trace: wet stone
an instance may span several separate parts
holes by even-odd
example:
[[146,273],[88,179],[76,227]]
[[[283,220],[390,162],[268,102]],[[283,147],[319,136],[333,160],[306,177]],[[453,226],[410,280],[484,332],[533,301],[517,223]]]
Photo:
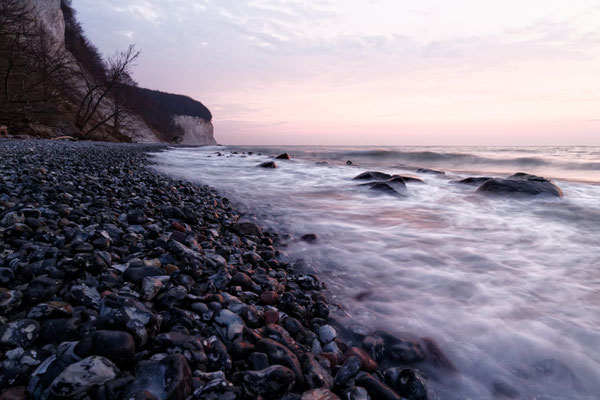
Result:
[[274,291],[264,291],[260,296],[260,301],[264,304],[269,305],[273,305],[277,303],[279,299],[279,295]]
[[77,355],[84,357],[94,355],[106,357],[118,365],[129,365],[133,362],[135,355],[135,344],[133,336],[130,333],[119,331],[99,330],[88,334],[78,343],[74,350]]
[[336,387],[341,387],[345,385],[348,381],[358,374],[362,367],[362,364],[359,358],[352,356],[345,360],[335,376],[334,382]]
[[220,332],[223,339],[226,340],[232,341],[241,335],[245,326],[243,320],[236,314],[228,310],[221,310],[215,318],[215,322],[220,325]]
[[264,168],[274,169],[278,167],[277,166],[275,162],[271,161],[266,161],[268,162],[264,162],[258,165],[257,166],[257,167]]
[[248,357],[248,362],[251,369],[256,370],[262,370],[268,367],[269,365],[267,354],[258,352],[252,352]]
[[41,328],[40,324],[36,321],[32,319],[22,319],[6,323],[0,326],[0,347],[13,348],[20,347],[27,349],[33,344],[40,334]]
[[55,396],[65,398],[74,397],[100,385],[115,378],[119,370],[111,361],[105,358],[96,356],[92,356],[70,365],[55,378],[50,387],[50,393]]
[[339,400],[340,398],[334,393],[327,389],[323,388],[319,388],[317,389],[313,389],[303,393],[301,399],[302,400]]
[[353,178],[355,180],[388,180],[393,177],[392,176],[386,173],[379,172],[375,171],[368,171],[358,175]]
[[242,382],[246,394],[253,397],[262,396],[271,399],[276,399],[291,389],[295,382],[295,375],[293,371],[281,365],[275,365],[259,371],[249,371],[243,374]]
[[192,374],[185,358],[179,354],[173,354],[156,361],[140,361],[135,368],[135,379],[124,391],[123,398],[138,397],[139,395],[147,392],[157,399],[184,399],[192,393]]

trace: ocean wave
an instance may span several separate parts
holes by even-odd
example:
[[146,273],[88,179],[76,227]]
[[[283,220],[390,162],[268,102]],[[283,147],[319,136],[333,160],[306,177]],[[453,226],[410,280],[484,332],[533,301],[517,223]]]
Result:
[[408,151],[386,150],[367,150],[345,151],[338,154],[336,158],[342,159],[347,158],[355,158],[372,159],[401,162],[458,166],[479,165],[497,166],[532,167],[553,167],[561,169],[584,170],[600,170],[600,162],[582,162],[562,161],[546,159],[538,157],[518,157],[496,158],[486,157],[468,153],[445,153],[430,151]]

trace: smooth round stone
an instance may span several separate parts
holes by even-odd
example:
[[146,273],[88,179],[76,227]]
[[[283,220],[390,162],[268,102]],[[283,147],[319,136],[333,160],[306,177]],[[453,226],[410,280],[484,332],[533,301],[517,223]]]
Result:
[[278,322],[279,320],[279,313],[275,310],[266,310],[264,314],[265,323],[266,325],[270,324],[274,324]]
[[260,296],[260,301],[264,304],[269,305],[273,305],[277,303],[279,299],[279,296],[277,292],[273,291],[264,291]]
[[79,342],[75,348],[75,353],[82,357],[94,355],[105,357],[118,364],[129,364],[133,362],[135,355],[135,342],[133,336],[126,332],[121,331],[99,330],[88,334]]
[[322,325],[319,329],[319,338],[322,344],[327,344],[331,342],[336,338],[337,334],[336,330],[330,325]]

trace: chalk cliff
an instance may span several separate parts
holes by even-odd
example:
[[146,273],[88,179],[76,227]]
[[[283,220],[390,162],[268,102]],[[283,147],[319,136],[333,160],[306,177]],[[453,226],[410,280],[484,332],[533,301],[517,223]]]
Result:
[[175,123],[183,129],[184,134],[179,144],[190,145],[216,145],[217,143],[214,136],[212,123],[203,119],[203,118],[184,115],[178,115],[174,117]]
[[[158,142],[165,141],[193,145],[203,145],[216,144],[211,121],[213,115],[201,103],[189,98],[182,104],[183,96],[160,92],[161,97],[159,102],[150,94],[157,92],[139,88],[131,99],[137,105],[124,112],[122,124],[123,128],[119,128],[118,134],[114,134],[115,129],[111,125],[110,120],[103,129],[95,132],[95,136],[88,139],[99,140],[143,142]],[[74,25],[78,25],[74,15],[69,1],[61,0],[26,0],[35,7],[37,21],[45,28],[52,40],[54,46],[72,57],[75,63],[78,54],[69,52],[69,43],[65,38],[66,32]],[[113,99],[108,97],[103,100],[98,109],[97,119],[101,120],[109,116],[113,108]],[[79,96],[83,97],[86,89],[85,80],[81,77],[74,75],[70,84],[80,92]],[[69,134],[67,129],[57,129],[58,125],[49,126],[44,132],[54,131],[58,134]],[[62,122],[61,127],[69,126],[73,128],[73,121]],[[169,119],[173,120],[170,124],[163,122]],[[173,134],[173,126],[178,131]],[[69,109],[63,106],[58,108]],[[70,119],[65,115],[65,120]]]

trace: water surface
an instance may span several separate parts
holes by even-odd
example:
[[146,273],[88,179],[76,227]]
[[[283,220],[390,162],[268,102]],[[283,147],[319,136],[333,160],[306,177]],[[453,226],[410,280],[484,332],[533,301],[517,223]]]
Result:
[[[521,399],[598,399],[600,393],[600,147],[286,147],[205,147],[201,148],[177,148],[155,155],[158,169],[173,176],[216,187],[246,211],[274,229],[292,234],[287,253],[290,260],[302,259],[327,282],[336,302],[342,303],[354,323],[437,340],[459,371],[455,375],[425,365],[419,366],[431,375],[430,385],[441,399],[501,399],[502,386],[511,385]],[[450,184],[450,180],[473,176],[507,176],[520,170],[554,179],[566,195],[562,198],[505,199],[476,195],[476,187]],[[374,193],[351,179],[367,169],[396,174],[408,174],[422,178],[426,184],[408,184],[408,195],[402,198]],[[294,159],[278,161],[278,169],[262,169],[255,166],[286,150]],[[414,172],[419,167],[442,169],[447,175],[437,176]],[[317,233],[319,240],[311,245],[297,239],[307,233]]]

